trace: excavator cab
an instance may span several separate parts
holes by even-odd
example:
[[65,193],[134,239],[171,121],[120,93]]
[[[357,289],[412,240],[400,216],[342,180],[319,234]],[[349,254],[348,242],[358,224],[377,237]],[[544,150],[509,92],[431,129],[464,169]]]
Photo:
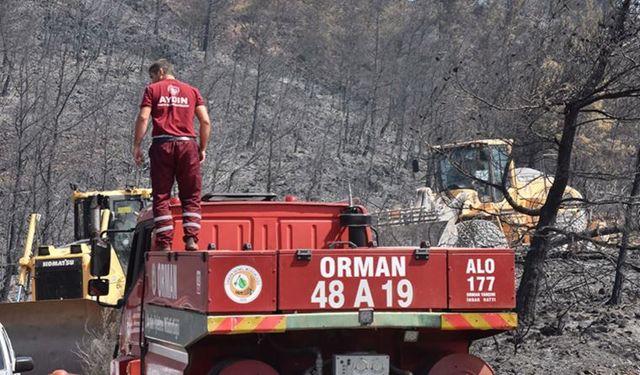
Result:
[[[436,185],[438,191],[447,192],[468,189],[476,191],[481,202],[498,202],[504,199],[502,192],[490,184],[501,186],[509,158],[509,152],[508,145],[503,143],[490,143],[480,142],[448,146],[437,150],[435,168]],[[509,187],[511,175],[506,179]]]
[[[473,247],[503,247],[509,245],[528,244],[530,240],[529,233],[537,225],[537,217],[523,214],[515,210],[510,201],[518,206],[538,210],[545,202],[554,178],[530,168],[516,168],[511,156],[511,141],[498,139],[482,139],[433,147],[426,159],[428,163],[425,185],[416,190],[416,197],[409,207],[398,206],[381,210],[372,215],[382,238],[391,239],[384,245],[413,245],[425,239],[440,246]],[[574,188],[566,185],[564,198],[566,202],[557,215],[555,226],[573,232],[580,232],[586,229],[589,213],[579,205],[582,195]],[[414,161],[414,172],[420,170]]]

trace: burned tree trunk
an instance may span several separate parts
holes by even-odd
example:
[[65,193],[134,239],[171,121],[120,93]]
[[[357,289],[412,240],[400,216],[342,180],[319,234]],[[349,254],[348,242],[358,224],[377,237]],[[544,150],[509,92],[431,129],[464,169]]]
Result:
[[[636,95],[640,88],[625,88],[618,91],[611,89],[612,80],[608,79],[606,75],[614,53],[614,49],[621,45],[626,37],[625,32],[625,22],[630,12],[631,0],[623,0],[619,7],[615,8],[613,16],[606,15],[603,24],[609,24],[607,37],[602,40],[599,52],[593,68],[587,79],[578,91],[568,101],[557,103],[564,107],[564,117],[562,133],[559,143],[558,156],[554,180],[549,192],[547,199],[540,212],[540,217],[535,230],[529,251],[525,260],[524,271],[518,291],[516,300],[519,317],[525,323],[534,321],[536,313],[536,305],[540,284],[544,275],[543,269],[549,246],[549,233],[562,202],[562,198],[569,179],[571,167],[571,157],[578,126],[578,118],[582,110],[596,102],[607,99],[616,99]],[[623,79],[618,75],[617,80]]]
[[540,284],[544,274],[544,263],[546,259],[548,250],[550,229],[554,222],[561,204],[563,195],[569,180],[571,156],[576,133],[576,125],[579,112],[578,108],[568,108],[565,114],[564,127],[558,154],[555,178],[548,195],[547,199],[540,212],[540,217],[528,252],[525,261],[525,267],[517,295],[517,304],[520,317],[524,322],[532,320],[535,316],[535,308]]
[[[632,202],[628,202],[625,209],[625,219],[622,235],[618,257],[616,267],[616,273],[611,296],[607,304],[612,305],[620,304],[622,300],[622,291],[625,278],[625,264],[627,256],[629,241],[629,235],[631,230],[632,210]],[[634,177],[630,194],[631,201],[638,196],[638,190],[640,190],[640,148],[638,148],[636,156]]]

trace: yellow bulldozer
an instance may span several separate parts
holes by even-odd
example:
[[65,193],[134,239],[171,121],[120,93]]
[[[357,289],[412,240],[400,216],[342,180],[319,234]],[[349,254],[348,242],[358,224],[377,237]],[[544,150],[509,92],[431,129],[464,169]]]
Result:
[[[399,244],[406,245],[426,241],[435,246],[476,247],[503,247],[530,243],[529,235],[537,222],[537,216],[531,216],[517,212],[509,203],[499,186],[506,186],[506,192],[518,206],[534,209],[540,208],[544,203],[554,178],[532,168],[516,168],[511,156],[511,141],[496,139],[484,139],[433,147],[428,158],[427,186],[418,188],[413,203],[408,207],[397,207],[382,210],[374,214],[384,245]],[[576,189],[567,186],[563,198],[565,203],[556,220],[556,226],[562,229],[577,232],[587,228],[587,212],[578,204],[583,197]]]
[[36,373],[47,374],[57,368],[65,368],[74,372],[81,373],[81,365],[75,352],[92,331],[101,325],[102,309],[89,294],[91,243],[107,235],[111,244],[111,259],[109,276],[109,295],[100,298],[101,303],[115,304],[123,297],[128,257],[129,245],[139,212],[151,202],[151,189],[128,188],[114,191],[73,191],[71,198],[74,211],[74,240],[62,246],[44,245],[34,246],[40,214],[31,214],[22,256],[18,262],[20,268],[17,283],[16,302],[0,303],[0,319],[13,339],[15,349],[32,356]]

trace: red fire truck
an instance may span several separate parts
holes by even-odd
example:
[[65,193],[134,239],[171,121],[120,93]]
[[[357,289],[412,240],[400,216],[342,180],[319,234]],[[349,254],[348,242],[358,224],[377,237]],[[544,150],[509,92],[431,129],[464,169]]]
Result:
[[[509,249],[430,248],[424,243],[411,247],[379,247],[365,207],[346,202],[332,203],[301,202],[292,197],[277,202],[272,195],[227,195],[203,196],[200,242],[201,251],[189,252],[178,249],[168,252],[155,251],[153,244],[153,218],[150,210],[142,211],[134,234],[128,267],[125,298],[119,305],[122,309],[121,329],[110,374],[286,375],[493,374],[492,368],[467,350],[473,340],[510,330],[516,327],[514,253]],[[108,273],[108,244],[97,242],[93,245],[92,274],[99,277]],[[181,207],[175,201],[172,208],[176,244],[182,244]],[[107,293],[109,279],[97,278],[91,284],[92,295]]]

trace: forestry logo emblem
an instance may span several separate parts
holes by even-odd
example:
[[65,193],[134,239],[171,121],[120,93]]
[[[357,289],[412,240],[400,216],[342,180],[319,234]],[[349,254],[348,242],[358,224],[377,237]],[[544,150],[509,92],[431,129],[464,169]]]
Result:
[[224,284],[225,291],[228,297],[233,301],[240,304],[246,304],[255,300],[260,294],[262,287],[262,280],[258,271],[253,267],[245,265],[238,265],[230,270],[225,277]]

